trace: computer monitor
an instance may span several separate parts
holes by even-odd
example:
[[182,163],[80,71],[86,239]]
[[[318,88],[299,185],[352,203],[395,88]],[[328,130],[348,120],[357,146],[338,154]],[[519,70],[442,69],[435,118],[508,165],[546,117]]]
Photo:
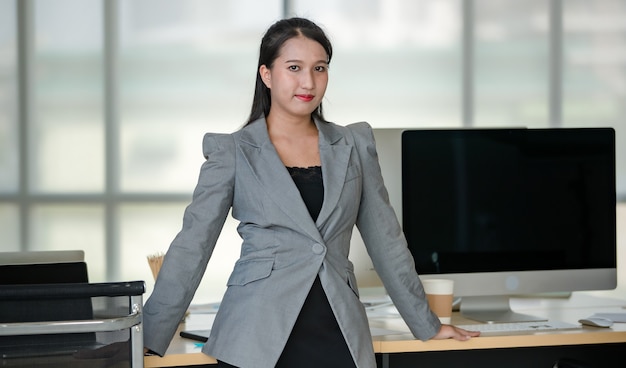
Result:
[[510,310],[508,298],[513,295],[614,289],[617,283],[616,240],[615,134],[612,128],[468,129],[423,129],[407,130],[402,133],[402,225],[421,278],[449,278],[455,280],[455,296],[461,297],[460,311],[469,318],[489,322],[541,320],[537,317],[515,313]]
[[31,264],[36,263],[40,264],[47,263],[82,262],[85,260],[84,250],[51,250],[49,251],[26,251],[4,252],[0,252],[0,265],[25,264]]

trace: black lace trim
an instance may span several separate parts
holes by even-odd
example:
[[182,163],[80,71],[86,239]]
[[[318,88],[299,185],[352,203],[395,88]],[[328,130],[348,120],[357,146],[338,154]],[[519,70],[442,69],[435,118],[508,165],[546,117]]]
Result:
[[321,166],[311,166],[309,167],[286,167],[295,183],[322,183],[322,175]]

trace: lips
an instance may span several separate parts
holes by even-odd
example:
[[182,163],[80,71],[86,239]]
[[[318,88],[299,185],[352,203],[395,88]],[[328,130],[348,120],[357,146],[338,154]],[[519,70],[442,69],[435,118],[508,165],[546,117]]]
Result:
[[309,94],[299,94],[301,95],[296,95],[296,99],[297,98],[302,101],[307,102],[312,101],[314,98],[314,96]]

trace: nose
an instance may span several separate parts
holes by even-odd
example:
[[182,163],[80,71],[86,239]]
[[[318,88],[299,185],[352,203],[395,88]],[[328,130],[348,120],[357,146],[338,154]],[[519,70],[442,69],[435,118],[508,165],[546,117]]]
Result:
[[300,83],[302,88],[308,90],[312,89],[315,87],[315,83],[314,72],[312,69],[301,74],[301,78]]

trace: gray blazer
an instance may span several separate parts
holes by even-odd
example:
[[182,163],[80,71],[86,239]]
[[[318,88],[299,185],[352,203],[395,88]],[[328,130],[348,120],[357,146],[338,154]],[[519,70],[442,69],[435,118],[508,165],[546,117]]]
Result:
[[203,352],[239,367],[262,368],[275,366],[315,277],[318,275],[358,368],[376,367],[366,312],[360,300],[352,263],[348,260],[352,231],[356,223],[375,267],[389,295],[415,337],[424,341],[434,336],[440,328],[439,321],[429,308],[404,237],[383,183],[371,127],[366,123],[357,123],[345,127],[317,121],[324,188],[324,200],[317,222],[313,221],[294,183],[270,141],[265,120],[260,119],[231,134],[206,134],[203,143],[205,160],[190,204],[185,210],[182,229],[174,239],[166,255],[153,292],[144,307],[144,345],[159,354],[164,354],[198,286],[229,211],[240,223],[238,231],[242,239],[241,254],[228,281],[227,288]]

